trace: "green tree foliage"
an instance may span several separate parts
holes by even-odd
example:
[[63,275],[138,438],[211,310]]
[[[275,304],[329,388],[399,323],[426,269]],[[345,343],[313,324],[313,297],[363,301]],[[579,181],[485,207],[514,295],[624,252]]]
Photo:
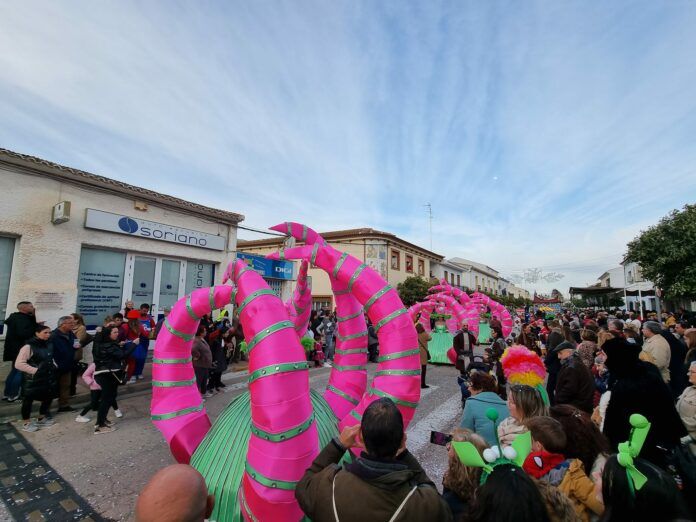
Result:
[[638,237],[628,244],[627,261],[639,263],[643,276],[665,292],[666,297],[688,297],[696,296],[696,205],[686,205],[681,211],[675,210],[660,220],[658,224],[641,233]]
[[423,278],[416,276],[412,276],[397,285],[397,291],[404,305],[411,306],[417,302],[423,301],[426,297],[431,284]]

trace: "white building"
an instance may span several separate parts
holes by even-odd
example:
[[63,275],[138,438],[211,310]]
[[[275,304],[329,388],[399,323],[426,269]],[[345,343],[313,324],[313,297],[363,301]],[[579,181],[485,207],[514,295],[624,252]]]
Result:
[[640,312],[652,310],[656,311],[660,310],[660,304],[659,299],[656,294],[656,290],[653,283],[643,278],[640,266],[634,262],[625,262],[621,265],[625,280],[624,291],[626,309]]
[[15,310],[16,303],[24,300],[33,302],[37,309],[37,319],[53,327],[59,317],[76,311],[84,315],[88,326],[101,324],[105,316],[119,311],[127,300],[151,304],[153,316],[191,291],[220,281],[225,267],[233,259],[237,241],[237,224],[245,218],[240,214],[206,207],[177,198],[36,158],[0,149],[0,180],[4,188],[0,197],[0,321]]
[[622,289],[625,287],[625,278],[623,265],[615,268],[608,270],[599,276],[598,280],[601,287],[609,287],[613,288]]
[[467,272],[466,269],[461,266],[443,259],[441,262],[435,262],[431,261],[430,268],[430,277],[439,280],[445,279],[450,285],[463,289],[466,287],[465,281]]
[[464,270],[465,275],[463,285],[473,291],[484,291],[496,295],[500,294],[499,283],[499,273],[494,269],[486,265],[458,257],[455,257],[447,260],[447,261],[460,267]]

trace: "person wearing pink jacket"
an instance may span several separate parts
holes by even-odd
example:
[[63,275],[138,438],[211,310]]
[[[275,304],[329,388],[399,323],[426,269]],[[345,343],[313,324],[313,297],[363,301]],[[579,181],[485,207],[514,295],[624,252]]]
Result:
[[[90,422],[91,418],[86,415],[90,410],[97,411],[98,409],[101,397],[101,388],[94,378],[94,373],[96,368],[95,363],[91,363],[82,375],[82,380],[90,388],[90,402],[80,413],[76,418],[75,421],[81,423],[85,423]],[[112,407],[117,418],[124,417],[115,400],[113,401]]]

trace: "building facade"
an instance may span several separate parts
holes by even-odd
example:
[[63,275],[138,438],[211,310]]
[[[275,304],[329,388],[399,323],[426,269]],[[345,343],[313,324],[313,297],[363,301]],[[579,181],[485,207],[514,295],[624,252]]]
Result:
[[[374,269],[393,287],[404,281],[409,277],[416,276],[429,280],[432,269],[431,264],[443,261],[443,257],[389,233],[367,228],[362,228],[321,233],[322,237],[334,247],[355,257]],[[308,274],[311,278],[313,303],[313,309],[333,309],[335,305],[328,276],[323,270],[311,267]],[[276,251],[286,243],[286,239],[282,237],[271,237],[263,239],[247,241],[239,240],[237,247],[240,252],[264,255]],[[302,246],[303,242],[297,242],[295,246]]]
[[500,277],[498,271],[486,265],[462,258],[456,257],[448,259],[448,262],[452,263],[462,268],[466,276],[464,284],[471,291],[478,291],[487,292],[493,295],[500,295],[499,279]]
[[0,319],[15,311],[16,302],[27,300],[35,303],[38,319],[53,327],[59,317],[74,312],[83,313],[88,327],[101,324],[105,316],[119,311],[127,300],[151,305],[154,316],[191,291],[220,281],[225,266],[234,259],[237,240],[237,224],[245,218],[240,214],[211,208],[93,174],[32,157],[0,149],[0,179],[5,189],[0,194]]
[[430,278],[439,282],[444,279],[452,286],[456,287],[463,290],[467,290],[467,286],[465,285],[467,272],[464,268],[460,266],[445,260],[439,262],[435,261],[431,262]]

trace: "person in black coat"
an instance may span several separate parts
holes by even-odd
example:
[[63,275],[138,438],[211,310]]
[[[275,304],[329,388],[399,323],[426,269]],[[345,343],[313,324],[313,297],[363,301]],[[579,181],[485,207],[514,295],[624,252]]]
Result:
[[668,366],[670,373],[670,381],[669,385],[672,391],[673,396],[675,400],[680,396],[689,383],[686,374],[687,368],[685,365],[686,353],[687,351],[685,343],[681,342],[669,329],[665,329],[661,333],[670,346],[670,361]]
[[664,381],[658,369],[653,364],[639,360],[640,348],[620,338],[614,338],[605,342],[602,348],[607,356],[605,365],[610,374],[609,387],[611,394],[604,421],[603,431],[610,443],[612,451],[617,451],[618,444],[629,439],[631,427],[629,419],[632,414],[637,413],[644,415],[652,424],[641,453],[642,457],[663,468],[666,464],[666,452],[680,444],[680,438],[686,434],[686,430],[675,407],[670,388]]
[[116,430],[107,420],[107,415],[110,408],[117,398],[117,386],[125,382],[125,375],[124,362],[134,351],[140,339],[128,343],[128,348],[124,348],[125,341],[119,342],[119,329],[114,325],[108,325],[95,335],[93,343],[93,355],[95,367],[94,378],[103,390],[99,406],[95,428],[95,434],[107,433]]
[[548,375],[547,382],[547,393],[552,404],[554,404],[554,397],[556,386],[557,377],[561,367],[560,361],[554,351],[559,344],[565,341],[563,334],[557,321],[550,322],[551,330],[547,336],[546,345],[547,354],[544,360]]
[[594,379],[590,371],[576,352],[572,343],[565,341],[557,346],[554,351],[560,360],[561,368],[558,374],[554,398],[554,404],[568,404],[588,413],[592,413],[595,384]]
[[12,362],[12,367],[6,379],[3,400],[13,402],[19,398],[22,381],[22,373],[15,368],[14,363],[20,350],[34,335],[37,324],[34,307],[31,302],[23,301],[17,304],[17,311],[10,314],[4,322],[6,336],[4,346],[3,361]]

